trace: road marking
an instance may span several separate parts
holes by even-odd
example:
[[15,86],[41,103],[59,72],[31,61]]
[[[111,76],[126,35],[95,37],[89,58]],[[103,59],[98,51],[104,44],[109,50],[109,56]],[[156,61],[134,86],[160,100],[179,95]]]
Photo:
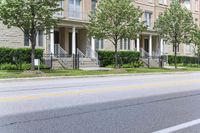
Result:
[[121,91],[133,89],[139,89],[147,87],[172,87],[176,84],[183,86],[183,85],[187,85],[195,83],[200,83],[200,80],[183,80],[181,81],[173,81],[161,83],[162,82],[151,84],[147,84],[135,86],[120,86],[108,88],[98,89],[86,89],[78,90],[66,91],[58,93],[44,93],[36,95],[17,96],[15,97],[0,97],[0,102],[16,101],[27,100],[35,100],[44,98],[53,97],[59,97],[69,95],[77,95],[89,93],[100,93],[116,91]]
[[200,119],[198,119],[188,122],[184,123],[171,127],[164,129],[163,129],[159,131],[151,132],[154,133],[169,133],[177,131],[183,129],[193,126],[200,124]]

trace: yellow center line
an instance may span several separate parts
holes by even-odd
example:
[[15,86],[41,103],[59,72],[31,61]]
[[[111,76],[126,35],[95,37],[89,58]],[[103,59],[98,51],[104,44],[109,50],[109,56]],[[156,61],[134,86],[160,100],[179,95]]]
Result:
[[152,84],[148,84],[133,86],[135,85],[129,86],[123,86],[115,87],[100,89],[88,89],[76,90],[66,91],[58,93],[44,93],[36,95],[27,95],[23,96],[9,97],[0,97],[0,102],[16,101],[27,100],[35,100],[44,98],[53,97],[60,97],[68,95],[75,95],[86,94],[97,93],[101,93],[117,91],[121,91],[133,89],[139,89],[149,87],[147,88],[156,87],[168,87],[179,86],[183,86],[195,83],[200,83],[200,80],[184,80],[180,81],[171,81],[161,82]]

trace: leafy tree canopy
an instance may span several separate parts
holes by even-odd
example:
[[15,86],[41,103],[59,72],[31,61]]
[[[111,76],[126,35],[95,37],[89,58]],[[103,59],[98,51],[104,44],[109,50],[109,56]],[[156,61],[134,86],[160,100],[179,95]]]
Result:
[[185,42],[189,42],[190,40],[192,30],[194,26],[194,24],[192,14],[188,9],[182,6],[179,2],[179,0],[173,0],[169,8],[166,9],[163,14],[160,15],[155,24],[155,27],[157,31],[160,35],[172,44],[179,44]]
[[11,27],[17,27],[27,34],[31,42],[31,46],[32,50],[31,54],[32,70],[36,70],[35,69],[34,65],[36,41],[37,31],[43,30],[42,31],[46,30],[47,32],[57,24],[59,19],[54,16],[55,13],[60,11],[62,10],[59,6],[58,2],[60,2],[63,0],[0,0],[0,21],[1,21],[10,28]]
[[143,22],[139,21],[142,16],[143,12],[138,8],[134,7],[134,5],[133,0],[101,0],[98,5],[96,11],[91,13],[90,16],[90,22],[88,26],[87,26],[90,37],[91,36],[97,39],[106,39],[110,40],[115,47],[115,55],[116,65],[117,63],[117,49],[118,41],[121,39],[125,38],[134,39],[138,37],[136,36],[146,29],[146,27]]
[[177,58],[176,60],[177,52],[177,48],[179,44],[186,42],[190,42],[191,40],[191,35],[194,25],[192,14],[189,10],[182,6],[179,0],[173,0],[169,8],[166,9],[163,14],[159,16],[159,17],[155,23],[155,28],[162,38],[164,38],[170,43],[168,44],[172,44],[175,50],[174,49],[175,57],[175,68],[177,68]]

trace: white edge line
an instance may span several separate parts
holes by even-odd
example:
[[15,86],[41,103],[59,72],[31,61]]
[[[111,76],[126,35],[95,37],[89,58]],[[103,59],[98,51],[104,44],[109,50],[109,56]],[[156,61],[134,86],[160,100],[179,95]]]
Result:
[[188,122],[184,123],[171,127],[157,131],[151,133],[168,133],[180,130],[186,128],[199,124],[200,124],[200,119],[198,119]]

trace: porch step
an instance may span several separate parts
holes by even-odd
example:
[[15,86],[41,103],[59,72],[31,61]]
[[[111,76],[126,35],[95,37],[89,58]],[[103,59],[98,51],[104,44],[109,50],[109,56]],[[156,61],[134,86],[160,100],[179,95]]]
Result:
[[63,67],[61,63],[60,63],[58,59],[54,58],[52,61],[52,69],[63,69]]
[[91,67],[96,68],[100,67],[93,61],[91,60],[93,59],[87,58],[83,58],[83,63],[81,63],[79,67],[82,68],[86,68]]
[[[57,58],[53,59],[52,64],[53,62],[52,66],[53,64],[53,69],[69,69],[73,68],[73,58],[69,57],[67,58]],[[81,59],[80,62],[79,67],[82,68],[87,68],[91,67],[93,68],[97,68],[100,66],[98,65],[93,61],[91,60],[93,59],[87,58],[83,58],[81,62]]]
[[[149,67],[160,67],[159,60],[160,59],[155,58],[157,59],[149,59]],[[145,67],[148,67],[148,58],[141,58],[139,59],[143,62]]]
[[[160,67],[160,63],[159,58],[154,58],[149,60],[149,65],[150,63],[149,67]],[[140,59],[144,64],[145,67],[148,67],[148,58],[140,58]],[[164,62],[163,67],[165,66],[169,66],[170,65],[166,62]]]

